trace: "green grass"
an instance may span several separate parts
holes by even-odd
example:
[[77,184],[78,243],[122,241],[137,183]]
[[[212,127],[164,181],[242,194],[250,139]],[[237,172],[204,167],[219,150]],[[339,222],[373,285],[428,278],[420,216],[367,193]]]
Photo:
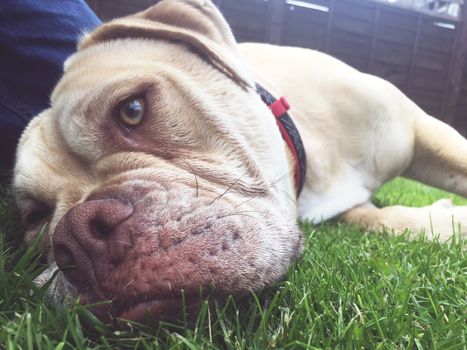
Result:
[[[183,324],[115,331],[101,324],[83,307],[78,305],[65,310],[45,301],[44,291],[35,287],[31,281],[44,267],[34,260],[34,250],[18,246],[12,238],[17,232],[16,221],[9,201],[4,194],[0,199],[1,256],[0,261],[0,345],[8,349],[128,348],[207,349],[398,349],[467,349],[467,261],[465,255],[465,245],[457,242],[446,244],[426,241],[422,238],[413,241],[385,234],[363,234],[358,228],[330,222],[317,226],[301,224],[307,238],[305,252],[299,261],[290,268],[287,278],[275,287],[239,301],[230,300],[225,304],[209,308],[204,304],[196,324],[187,326]],[[378,192],[376,202],[380,205],[394,204],[425,205],[450,195],[403,179],[396,179]],[[453,197],[456,204],[467,204],[465,199]]]

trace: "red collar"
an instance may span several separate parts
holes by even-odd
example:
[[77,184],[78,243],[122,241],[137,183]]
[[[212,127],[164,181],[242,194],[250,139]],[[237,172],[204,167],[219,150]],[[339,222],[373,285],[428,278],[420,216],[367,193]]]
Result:
[[306,170],[306,155],[300,135],[292,120],[287,112],[290,108],[290,106],[285,98],[281,97],[277,100],[266,90],[258,84],[256,84],[256,88],[264,103],[266,103],[275,117],[278,126],[282,137],[287,145],[294,159],[295,166],[294,179],[297,198],[300,193],[304,185]]

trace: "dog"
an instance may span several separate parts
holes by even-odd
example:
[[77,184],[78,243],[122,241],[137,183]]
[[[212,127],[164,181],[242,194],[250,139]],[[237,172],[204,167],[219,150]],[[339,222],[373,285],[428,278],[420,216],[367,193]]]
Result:
[[[110,303],[93,309],[102,320],[119,318],[140,322],[169,319],[179,311],[182,293],[188,305],[196,308],[197,296],[211,292],[218,296],[241,295],[270,286],[283,277],[291,263],[302,253],[303,239],[296,218],[317,222],[333,218],[377,231],[386,229],[398,234],[408,230],[416,235],[423,230],[427,236],[448,240],[460,224],[460,235],[467,234],[467,208],[442,201],[423,208],[396,206],[378,208],[371,203],[372,194],[384,183],[400,175],[467,197],[467,142],[456,130],[428,115],[388,81],[360,72],[326,54],[308,49],[249,43],[237,44],[224,18],[209,0],[163,0],[147,10],[128,17],[111,21],[82,37],[77,52],[64,63],[64,74],[51,95],[51,106],[32,120],[19,141],[12,189],[26,229],[26,242],[35,239],[45,222],[48,226],[41,247],[48,255],[50,267],[36,282],[43,283],[59,268],[55,291],[89,304],[111,299]],[[279,117],[288,111],[302,139],[289,141]],[[256,84],[277,100],[273,102],[280,115],[275,117]]]

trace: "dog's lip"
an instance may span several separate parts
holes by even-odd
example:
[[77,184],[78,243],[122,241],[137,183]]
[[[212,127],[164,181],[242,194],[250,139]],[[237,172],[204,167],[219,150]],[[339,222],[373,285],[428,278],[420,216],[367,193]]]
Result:
[[164,299],[156,299],[137,303],[128,308],[117,316],[118,319],[130,321],[145,324],[161,321],[174,321],[182,317],[183,313],[198,307],[201,303],[197,300],[191,300],[184,303],[178,298],[174,299],[170,298]]
[[[175,321],[183,316],[183,312],[192,312],[197,310],[201,304],[201,297],[191,297],[172,296],[168,297],[155,297],[123,302],[119,302],[115,300],[103,304],[99,304],[92,308],[93,313],[99,318],[104,321],[120,320],[134,322],[144,324],[152,324],[159,321]],[[83,305],[88,304],[89,300],[84,294],[79,295],[79,302]]]

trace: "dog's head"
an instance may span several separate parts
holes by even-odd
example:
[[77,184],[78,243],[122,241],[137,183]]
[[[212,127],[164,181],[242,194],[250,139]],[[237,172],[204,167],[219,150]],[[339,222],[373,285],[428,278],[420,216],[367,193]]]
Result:
[[33,240],[44,223],[48,223],[48,233],[42,248],[50,250],[49,259],[60,267],[65,292],[80,297],[82,302],[90,303],[112,299],[111,305],[96,313],[141,321],[149,314],[156,319],[166,318],[178,311],[181,293],[188,300],[212,289],[218,295],[241,294],[262,288],[278,280],[301,251],[301,235],[295,224],[295,210],[292,179],[285,149],[273,117],[254,90],[252,79],[238,56],[234,39],[222,16],[208,0],[166,0],[143,12],[105,24],[84,38],[77,52],[65,63],[65,73],[52,94],[51,107],[32,120],[19,143],[13,189],[27,229],[26,240]]

